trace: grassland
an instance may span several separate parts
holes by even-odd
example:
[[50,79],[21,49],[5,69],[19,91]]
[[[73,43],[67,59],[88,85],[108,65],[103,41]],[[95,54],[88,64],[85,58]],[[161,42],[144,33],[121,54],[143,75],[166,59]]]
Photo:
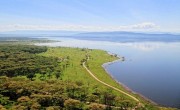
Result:
[[127,96],[114,90],[113,90],[106,86],[100,83],[90,76],[88,72],[85,70],[81,64],[82,59],[85,59],[87,54],[90,56],[90,60],[86,63],[87,67],[92,71],[97,78],[106,83],[117,88],[130,94],[134,96],[140,100],[140,102],[144,103],[144,104],[152,107],[152,109],[157,109],[157,107],[149,102],[145,100],[138,95],[126,90],[125,88],[118,83],[108,74],[106,72],[102,66],[102,64],[113,61],[119,59],[119,58],[112,55],[110,55],[105,51],[99,50],[95,50],[75,48],[69,48],[61,47],[57,48],[49,48],[47,52],[39,54],[39,55],[48,56],[52,56],[62,58],[66,58],[68,55],[70,65],[63,73],[62,80],[67,81],[65,80],[77,81],[81,81],[86,85],[88,85],[88,89],[89,87],[90,91],[93,91],[93,89],[103,90],[107,90],[110,91],[118,96],[122,97],[125,99],[130,100],[135,103],[136,103],[134,100]]

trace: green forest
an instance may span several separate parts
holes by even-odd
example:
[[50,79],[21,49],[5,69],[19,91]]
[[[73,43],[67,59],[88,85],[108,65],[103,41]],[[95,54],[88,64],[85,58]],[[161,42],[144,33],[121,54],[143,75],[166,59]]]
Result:
[[[113,90],[97,82],[92,78],[87,73],[82,66],[82,62],[86,61],[88,55],[92,61],[87,62],[86,64],[93,72],[98,73],[96,77],[102,77],[102,79],[107,80],[110,84],[122,89],[122,87],[110,78],[107,74],[103,75],[105,71],[102,68],[100,64],[104,62],[100,57],[102,57],[106,62],[111,61],[117,59],[115,56],[111,56],[104,51],[96,50],[85,49],[75,48],[67,48],[59,47],[53,48],[40,46],[28,45],[13,45],[8,44],[4,45],[0,45],[0,110],[4,110],[8,109],[13,110],[129,110],[133,109],[142,110],[155,110],[162,109],[141,98],[140,99],[144,105],[139,105],[139,103],[134,101],[128,97]],[[98,64],[93,64],[96,62]]]
[[47,70],[48,71],[50,72],[53,71],[59,71],[56,69],[58,65],[58,59],[56,58],[39,56],[34,54],[48,51],[47,50],[47,47],[26,46],[18,46],[14,45],[10,46],[4,45],[5,46],[0,46],[0,65],[0,73],[1,77],[3,75],[10,77],[18,76],[22,76],[22,75],[26,76],[32,80],[32,79],[35,75],[35,73],[39,73],[43,75],[45,75]]

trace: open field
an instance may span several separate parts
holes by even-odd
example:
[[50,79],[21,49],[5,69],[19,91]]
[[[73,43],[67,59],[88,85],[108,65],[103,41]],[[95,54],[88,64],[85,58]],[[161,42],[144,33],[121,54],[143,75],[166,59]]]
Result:
[[129,97],[123,94],[109,88],[110,87],[105,86],[97,81],[83,68],[81,64],[81,60],[86,58],[87,54],[91,57],[90,58],[86,64],[88,68],[92,71],[97,78],[110,85],[115,87],[132,95],[140,100],[140,102],[148,104],[150,103],[142,98],[140,98],[140,96],[136,94],[134,94],[129,91],[125,90],[125,88],[118,83],[108,74],[106,72],[102,67],[102,64],[113,61],[119,59],[119,58],[112,55],[109,55],[106,51],[98,50],[85,49],[75,48],[60,47],[58,48],[49,48],[47,52],[39,54],[40,55],[47,56],[51,56],[63,58],[69,57],[69,63],[70,63],[69,67],[67,67],[63,73],[62,78],[62,80],[67,81],[65,80],[77,81],[81,81],[89,87],[90,91],[93,91],[94,89],[101,90],[108,90],[117,95],[118,96],[122,97],[125,99],[130,100],[135,103],[137,102],[135,101]]

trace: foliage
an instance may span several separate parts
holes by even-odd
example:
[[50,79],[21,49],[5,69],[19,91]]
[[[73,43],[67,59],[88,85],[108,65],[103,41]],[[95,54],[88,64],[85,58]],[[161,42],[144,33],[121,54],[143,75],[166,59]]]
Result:
[[65,100],[64,105],[67,110],[81,110],[82,109],[82,105],[80,101],[79,100],[69,99],[67,100]]
[[95,103],[92,103],[89,105],[89,109],[92,110],[105,110],[106,107],[104,105]]
[[[82,82],[81,84],[78,82],[68,81],[68,84],[66,81],[56,80],[36,81],[32,81],[25,78],[10,78],[6,77],[2,76],[4,77],[0,77],[0,79],[4,80],[4,81],[0,83],[0,97],[0,104],[8,109],[7,105],[8,105],[14,109],[28,109],[32,108],[34,109],[38,109],[49,108],[47,109],[54,108],[64,108],[68,110],[81,110],[87,108],[95,109],[106,108],[108,104],[110,104],[115,107],[115,104],[113,104],[114,100],[109,100],[107,105],[107,103],[104,98],[105,97],[107,97],[106,91],[102,91],[99,96],[95,95],[91,92],[87,90],[86,93],[82,92],[86,86]],[[133,108],[137,105],[134,105],[126,104],[126,108]],[[89,99],[90,96],[95,97],[96,97],[96,100]],[[108,93],[109,95],[115,97],[115,98],[118,96],[111,94],[113,93]],[[118,102],[123,104],[123,99]],[[97,100],[101,100],[105,101],[100,102],[96,102],[98,101]],[[129,103],[131,103],[130,100]]]
[[[16,46],[7,45],[3,45],[5,46],[0,45],[0,76],[5,75],[9,77],[19,76],[20,75],[24,75],[31,79],[36,76],[34,75],[37,73],[43,74],[50,71],[55,71],[55,70],[58,65],[57,58],[49,57],[47,57],[36,55],[36,53],[44,52],[47,51],[47,47],[29,46],[25,45],[27,46],[20,45],[22,46],[14,45]],[[48,71],[47,72],[47,67],[50,70]]]

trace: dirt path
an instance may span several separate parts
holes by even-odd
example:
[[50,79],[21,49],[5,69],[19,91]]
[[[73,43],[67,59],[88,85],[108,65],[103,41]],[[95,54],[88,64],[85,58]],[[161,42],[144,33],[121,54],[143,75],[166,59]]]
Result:
[[83,62],[83,66],[92,77],[99,82],[117,91],[128,96],[134,100],[138,102],[140,102],[137,98],[121,90],[106,83],[97,78],[86,66],[85,63],[87,62]]

